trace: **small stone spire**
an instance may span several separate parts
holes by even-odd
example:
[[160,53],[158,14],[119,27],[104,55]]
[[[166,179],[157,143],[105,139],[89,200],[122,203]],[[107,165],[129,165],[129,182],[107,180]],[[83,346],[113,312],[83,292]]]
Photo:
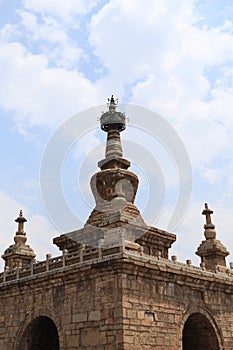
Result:
[[205,215],[206,217],[206,225],[207,225],[211,224],[212,226],[211,218],[211,214],[213,214],[213,211],[208,208],[208,204],[206,202],[205,204],[205,208],[202,213],[202,215]]
[[206,202],[205,204],[205,208],[202,212],[202,215],[205,215],[206,219],[206,224],[204,226],[204,230],[205,228],[204,234],[206,239],[215,239],[216,237],[215,225],[212,223],[211,218],[211,214],[213,214],[213,211],[208,208],[208,204]]
[[16,220],[14,221],[18,223],[18,230],[14,238],[15,243],[19,245],[24,245],[27,239],[26,234],[26,232],[24,232],[24,223],[28,221],[27,220],[23,215],[23,211],[21,210],[20,209],[19,216]]
[[199,246],[197,250],[196,254],[201,257],[201,262],[205,264],[205,268],[208,270],[215,271],[222,268],[226,268],[226,263],[225,258],[230,254],[227,250],[223,245],[220,240],[217,240],[216,237],[215,225],[212,223],[211,216],[214,212],[209,208],[207,203],[205,203],[205,207],[203,211],[202,210],[202,215],[204,215],[206,219],[206,224],[204,224],[204,230],[205,228],[204,234],[205,238]]
[[25,266],[29,265],[31,261],[34,261],[36,255],[35,254],[33,250],[29,245],[25,244],[27,240],[26,233],[24,230],[24,224],[28,220],[23,216],[23,212],[24,211],[20,210],[18,218],[14,221],[18,223],[18,229],[15,234],[14,239],[15,244],[11,245],[7,248],[2,256],[2,257],[5,261],[5,268],[12,270],[16,268]]

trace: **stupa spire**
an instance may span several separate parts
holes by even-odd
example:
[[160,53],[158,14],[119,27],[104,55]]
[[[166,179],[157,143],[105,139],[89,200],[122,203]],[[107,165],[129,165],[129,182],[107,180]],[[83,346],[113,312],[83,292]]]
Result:
[[102,114],[100,119],[101,129],[108,133],[107,138],[106,148],[105,155],[106,159],[114,157],[122,157],[123,154],[120,136],[120,132],[124,130],[126,126],[125,121],[125,114],[121,112],[117,111],[117,106],[118,102],[117,98],[115,101],[113,94],[109,100],[108,98],[108,110]]
[[[131,220],[141,225],[144,223],[139,211],[134,204],[134,202],[138,186],[138,179],[136,175],[128,170],[130,163],[128,160],[123,158],[123,155],[120,134],[126,127],[126,118],[125,113],[117,111],[118,100],[112,95],[108,100],[107,108],[106,112],[103,112],[100,118],[100,125],[102,130],[107,133],[107,140],[106,145],[105,158],[97,163],[101,170],[92,176],[91,181],[91,187],[96,203],[96,207],[92,212],[87,222],[88,225],[99,226],[105,225],[104,223],[114,219],[115,220],[116,214],[121,216],[127,215],[128,221]],[[120,219],[118,224],[121,225]]]

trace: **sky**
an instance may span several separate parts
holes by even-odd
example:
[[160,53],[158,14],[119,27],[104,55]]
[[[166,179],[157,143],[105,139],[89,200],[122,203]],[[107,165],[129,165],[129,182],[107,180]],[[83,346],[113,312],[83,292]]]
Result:
[[[233,253],[232,237],[233,213],[233,51],[233,5],[231,0],[171,0],[65,0],[0,0],[0,129],[1,151],[0,194],[0,249],[2,253],[13,241],[17,226],[14,221],[22,208],[28,221],[25,226],[29,243],[36,253],[38,260],[43,260],[47,252],[56,256],[61,253],[52,243],[52,238],[74,228],[72,223],[67,222],[65,227],[56,222],[43,194],[43,171],[53,172],[54,181],[58,179],[66,202],[77,221],[77,228],[82,228],[94,205],[89,183],[91,175],[98,170],[97,162],[104,157],[104,143],[106,135],[100,131],[98,118],[106,107],[107,98],[114,94],[124,110],[126,105],[140,106],[135,111],[139,113],[143,107],[155,117],[152,121],[145,111],[138,123],[133,114],[129,116],[128,129],[121,134],[125,157],[132,161],[132,170],[136,172],[140,181],[136,204],[149,224],[166,230],[182,186],[178,173],[191,166],[192,174],[187,183],[192,186],[192,193],[186,192],[187,201],[173,231],[178,237],[169,255],[177,255],[178,261],[192,260],[197,266],[201,261],[194,253],[204,237],[203,230],[204,218],[201,214],[205,201],[213,211],[213,221],[216,226],[217,237]],[[171,146],[169,137],[181,144],[188,158],[180,163],[176,163],[177,146]],[[42,165],[52,141],[55,147],[45,170]],[[163,134],[156,123],[156,116],[166,123],[169,132]],[[65,153],[55,178],[55,161],[60,151]],[[65,130],[65,144],[56,144],[56,135]],[[57,189],[51,185],[52,198]],[[72,131],[65,128],[72,124]],[[233,261],[231,254],[227,261]],[[46,196],[51,194],[47,188]]]

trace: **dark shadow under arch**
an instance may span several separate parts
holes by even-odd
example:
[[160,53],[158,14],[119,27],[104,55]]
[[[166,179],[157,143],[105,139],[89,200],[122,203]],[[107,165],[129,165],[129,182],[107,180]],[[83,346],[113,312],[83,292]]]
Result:
[[25,330],[20,340],[17,350],[59,350],[59,338],[57,329],[55,324],[49,317],[45,316],[39,316],[30,322],[30,323]]
[[218,339],[214,329],[207,317],[199,313],[194,313],[189,316],[184,325],[182,337],[182,350],[220,350]]

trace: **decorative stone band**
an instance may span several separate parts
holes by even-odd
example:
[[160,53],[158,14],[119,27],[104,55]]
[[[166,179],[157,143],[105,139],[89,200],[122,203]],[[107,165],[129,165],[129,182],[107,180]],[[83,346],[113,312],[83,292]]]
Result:
[[112,129],[114,130],[109,130],[107,137],[106,150],[105,154],[106,158],[109,158],[113,156],[122,157],[122,149],[120,137],[120,132],[116,129]]

